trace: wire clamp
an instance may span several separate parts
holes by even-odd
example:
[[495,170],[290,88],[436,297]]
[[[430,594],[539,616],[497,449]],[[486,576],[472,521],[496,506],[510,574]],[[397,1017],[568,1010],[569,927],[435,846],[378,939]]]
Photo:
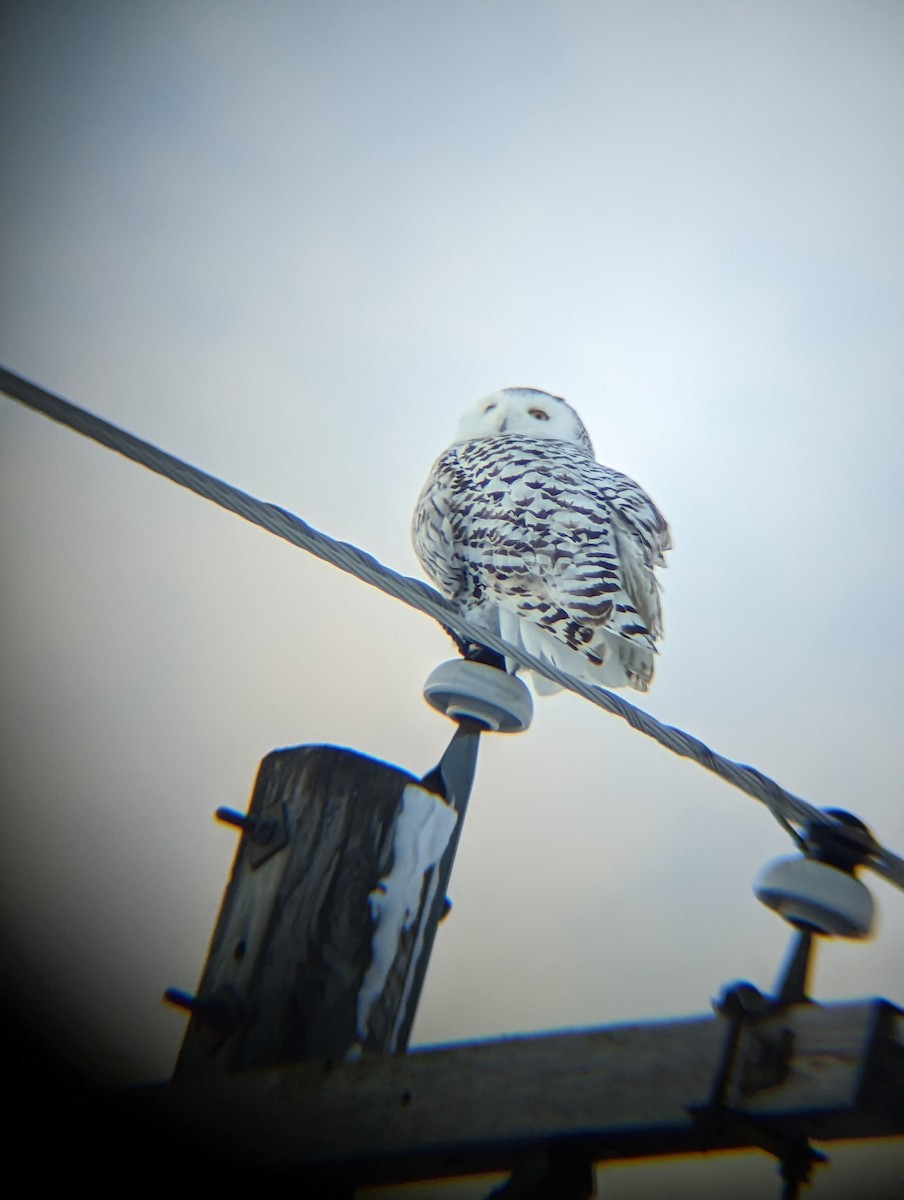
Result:
[[809,1182],[812,1167],[828,1161],[825,1155],[813,1149],[806,1138],[786,1135],[745,1112],[741,1106],[748,1097],[765,1090],[781,1086],[789,1077],[794,1048],[793,1030],[768,1019],[778,1016],[788,1005],[784,1000],[765,996],[749,982],[739,982],[724,989],[713,1009],[727,1022],[726,1034],[707,1104],[689,1109],[691,1116],[710,1137],[724,1139],[726,1146],[742,1144],[757,1146],[777,1159],[782,1180],[782,1200],[796,1200],[801,1186]]

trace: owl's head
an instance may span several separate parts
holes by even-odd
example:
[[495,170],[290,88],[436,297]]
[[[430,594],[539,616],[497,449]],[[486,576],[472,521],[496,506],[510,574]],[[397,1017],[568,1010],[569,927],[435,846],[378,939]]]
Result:
[[457,441],[507,434],[520,434],[538,438],[562,440],[579,446],[592,456],[593,450],[589,435],[576,413],[564,399],[536,389],[526,388],[507,388],[484,397],[469,409],[461,419],[456,437]]

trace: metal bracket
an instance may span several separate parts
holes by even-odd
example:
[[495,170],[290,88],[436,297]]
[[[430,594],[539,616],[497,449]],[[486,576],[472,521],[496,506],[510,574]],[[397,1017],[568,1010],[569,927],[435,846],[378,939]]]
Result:
[[733,1106],[731,1101],[734,1095],[739,1099],[780,1085],[788,1079],[794,1048],[794,1035],[790,1028],[763,1028],[760,1023],[779,1014],[788,1004],[782,999],[773,1000],[763,995],[750,983],[741,983],[726,989],[715,1007],[717,1012],[729,1022],[709,1101],[705,1106],[690,1109],[690,1115],[711,1135],[724,1137],[728,1143],[742,1141],[759,1147],[778,1160],[783,1181],[782,1200],[796,1200],[801,1185],[808,1183],[813,1166],[827,1161],[826,1156],[812,1149],[806,1138],[786,1136]]
[[747,1035],[744,1039],[746,1053],[742,1057],[737,1084],[738,1091],[746,1096],[781,1085],[788,1078],[794,1046],[794,1034],[789,1028],[783,1028],[775,1032],[758,1029],[756,1024],[750,1024],[746,1031]]

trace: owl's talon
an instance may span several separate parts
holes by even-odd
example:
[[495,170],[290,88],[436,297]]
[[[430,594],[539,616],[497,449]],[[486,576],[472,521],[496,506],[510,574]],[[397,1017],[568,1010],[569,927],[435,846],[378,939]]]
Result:
[[504,657],[496,652],[478,643],[468,642],[464,648],[460,647],[463,657],[466,661],[480,663],[503,671],[507,670]]

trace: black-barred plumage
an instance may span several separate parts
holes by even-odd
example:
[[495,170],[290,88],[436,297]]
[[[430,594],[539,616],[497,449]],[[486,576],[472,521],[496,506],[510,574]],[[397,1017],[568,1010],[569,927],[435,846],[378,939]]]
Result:
[[[578,678],[610,687],[630,686],[644,692],[652,679],[655,643],[662,633],[659,587],[654,571],[671,545],[668,525],[650,498],[632,479],[595,461],[590,438],[576,413],[563,399],[532,389],[512,388],[487,396],[464,415],[454,443],[437,459],[417,503],[411,532],[416,553],[431,579],[467,618]],[[538,676],[534,681],[538,691],[556,690],[550,682]]]

